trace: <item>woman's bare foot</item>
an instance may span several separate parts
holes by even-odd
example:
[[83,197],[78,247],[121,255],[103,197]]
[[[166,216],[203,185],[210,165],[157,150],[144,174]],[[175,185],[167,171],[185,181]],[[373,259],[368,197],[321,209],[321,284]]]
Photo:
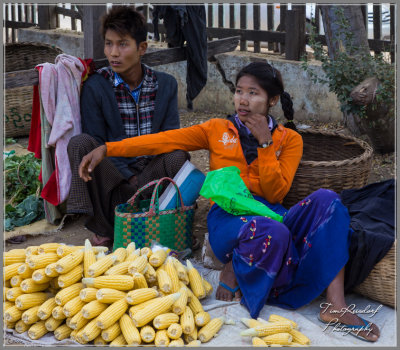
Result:
[[[220,281],[229,287],[234,290],[238,285],[234,272],[232,264],[232,260],[229,263],[225,264],[220,274]],[[216,299],[226,301],[232,301],[233,297],[234,297],[236,301],[240,301],[242,295],[239,289],[234,293],[230,291],[221,285],[219,285],[216,291]]]
[[[335,326],[340,330],[350,332],[351,330],[351,326],[364,326],[358,329],[354,328],[353,333],[366,339],[373,342],[377,341],[380,335],[379,328],[374,324],[368,320],[368,316],[366,319],[367,324],[358,316],[352,312],[352,308],[350,308],[346,305],[334,305],[328,302],[321,304],[320,319],[330,325]],[[348,327],[344,327],[339,324],[348,325]]]

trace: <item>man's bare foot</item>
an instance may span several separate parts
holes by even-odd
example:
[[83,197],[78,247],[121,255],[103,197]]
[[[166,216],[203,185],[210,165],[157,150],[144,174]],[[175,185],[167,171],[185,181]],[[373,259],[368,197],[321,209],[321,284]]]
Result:
[[[360,330],[356,329],[352,332],[368,340],[373,342],[377,341],[380,335],[380,332],[378,327],[367,319],[368,326],[364,324],[366,323],[356,314],[351,312],[347,305],[334,305],[331,303],[321,303],[320,319],[324,322],[328,323],[333,326],[337,325],[339,323],[350,326],[346,329],[343,329],[343,331],[347,331],[353,326],[365,326]],[[341,327],[337,328],[340,329]]]
[[[220,283],[223,283],[234,291],[238,286],[238,284],[233,270],[232,261],[231,261],[224,266],[220,274]],[[242,295],[239,289],[234,293],[230,291],[221,285],[219,285],[216,291],[216,299],[226,301],[232,301],[233,297],[234,297],[236,301],[240,301]]]

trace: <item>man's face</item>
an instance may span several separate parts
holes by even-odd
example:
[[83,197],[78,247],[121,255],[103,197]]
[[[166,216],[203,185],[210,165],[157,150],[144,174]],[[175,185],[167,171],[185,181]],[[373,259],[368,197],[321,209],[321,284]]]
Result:
[[137,69],[140,69],[140,58],[145,54],[147,47],[147,42],[140,43],[138,48],[135,39],[128,34],[122,36],[111,29],[107,30],[105,35],[104,52],[113,70],[122,76],[128,76]]

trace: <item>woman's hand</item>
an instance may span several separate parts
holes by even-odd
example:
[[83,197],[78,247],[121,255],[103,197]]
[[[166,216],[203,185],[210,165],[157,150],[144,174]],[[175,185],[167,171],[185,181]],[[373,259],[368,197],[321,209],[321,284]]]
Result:
[[82,160],[79,166],[79,176],[86,182],[87,182],[93,178],[89,175],[99,163],[106,157],[107,151],[106,145],[103,145],[98,147],[92,151],[82,158]]
[[270,130],[269,131],[268,119],[265,115],[259,114],[254,114],[247,118],[247,119],[245,123],[246,127],[248,127],[252,134],[258,141],[260,145],[267,142],[272,140],[272,136]]

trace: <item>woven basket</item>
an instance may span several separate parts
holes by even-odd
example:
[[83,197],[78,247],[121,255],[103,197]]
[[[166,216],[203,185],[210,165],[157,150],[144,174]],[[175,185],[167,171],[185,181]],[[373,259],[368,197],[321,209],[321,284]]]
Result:
[[[5,90],[5,107],[4,124],[6,137],[19,137],[29,135],[31,119],[33,87],[31,86],[22,87]],[[56,47],[40,43],[33,43],[24,42],[20,43],[6,44],[5,49],[5,72],[9,72],[32,69],[38,64],[47,62],[54,63],[55,59],[62,51]]]
[[366,186],[371,168],[373,150],[367,143],[363,141],[350,136],[345,136],[335,132],[309,130],[299,132],[303,138],[303,156],[289,192],[283,201],[283,205],[287,208],[289,208],[315,191],[321,188],[330,189],[338,193],[345,189],[358,188]]
[[393,245],[383,259],[376,264],[366,279],[359,285],[353,289],[353,291],[374,300],[378,301],[383,304],[390,306],[394,308],[396,303],[396,240]]

